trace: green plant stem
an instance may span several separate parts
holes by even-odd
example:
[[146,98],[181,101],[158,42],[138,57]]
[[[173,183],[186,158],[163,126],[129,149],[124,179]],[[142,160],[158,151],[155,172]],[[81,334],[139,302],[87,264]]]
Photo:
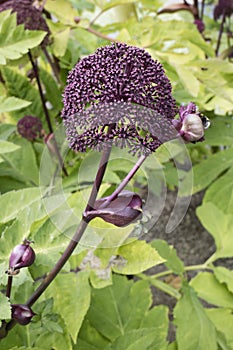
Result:
[[13,280],[13,276],[9,275],[11,276],[8,276],[7,288],[6,293],[6,297],[10,298],[12,285]]
[[[203,264],[196,265],[186,266],[184,269],[185,272],[191,271],[202,270],[213,270],[212,267],[208,266],[205,263]],[[172,270],[168,270],[152,275],[148,276],[149,279],[156,279],[169,275],[173,274],[175,272]],[[141,274],[136,275],[141,278]]]
[[34,61],[31,53],[29,49],[28,56],[30,61],[34,72],[37,83],[40,96],[45,116],[49,131],[49,133],[54,135],[54,147],[56,154],[57,157],[62,170],[65,176],[68,176],[68,174],[65,167],[63,163],[63,160],[61,155],[56,141],[55,136],[53,133],[53,129],[48,110],[46,106],[45,99],[43,94],[42,87],[40,80],[39,73],[37,67],[37,66]]

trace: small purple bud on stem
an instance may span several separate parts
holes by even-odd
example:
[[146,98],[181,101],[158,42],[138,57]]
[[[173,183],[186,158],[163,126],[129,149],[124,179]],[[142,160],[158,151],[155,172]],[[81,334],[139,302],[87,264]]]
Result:
[[195,19],[194,22],[194,23],[196,26],[199,32],[202,33],[205,29],[205,25],[203,21],[199,19]]
[[33,263],[35,259],[35,253],[31,246],[30,247],[31,242],[25,239],[24,243],[19,245],[15,246],[11,254],[9,262],[9,268],[8,273],[9,275],[13,275],[17,274],[18,270],[24,267],[28,267],[33,264]]
[[26,305],[20,304],[13,304],[11,305],[12,309],[12,318],[16,321],[21,325],[25,325],[29,324],[32,318],[35,314],[32,310],[31,308]]
[[181,118],[173,120],[173,124],[176,129],[181,137],[186,141],[188,142],[192,142],[203,141],[204,139],[204,130],[208,128],[210,126],[210,122],[208,118],[204,116],[199,112],[198,112],[195,104],[191,102],[186,107],[184,106],[181,107],[179,113]]
[[105,206],[108,201],[109,197],[101,198],[95,202],[95,209],[84,213],[84,220],[89,221],[96,217],[100,217],[105,221],[119,227],[127,226],[128,225],[137,219],[138,219],[142,211],[142,200],[139,195],[129,191],[122,191],[117,198],[113,200]]

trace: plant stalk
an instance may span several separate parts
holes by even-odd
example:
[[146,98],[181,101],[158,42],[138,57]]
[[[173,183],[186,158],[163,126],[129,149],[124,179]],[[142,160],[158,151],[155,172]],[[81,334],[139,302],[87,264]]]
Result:
[[8,297],[10,299],[12,284],[13,280],[13,276],[9,275],[8,277],[7,288],[6,293],[6,297]]
[[225,10],[224,10],[221,24],[218,37],[217,44],[215,52],[216,56],[218,56],[220,46],[221,42],[221,40],[223,32],[226,15],[225,14]]
[[138,170],[147,157],[147,156],[144,155],[140,157],[134,166],[124,179],[117,188],[108,198],[99,208],[100,209],[107,207],[108,204],[115,199],[116,199],[120,192],[125,188],[128,183],[132,178]]
[[[47,288],[55,278],[61,270],[77,246],[80,240],[88,225],[89,224],[82,219],[74,235],[70,241],[66,249],[56,264],[39,286],[29,298],[24,305],[31,307],[37,300]],[[111,151],[111,147],[109,145],[104,148],[102,155],[94,184],[88,201],[87,208],[93,206],[95,201],[101,184],[104,176]],[[8,331],[12,329],[16,325],[16,321],[12,319],[10,322],[5,325],[6,333],[5,337]]]
[[47,60],[51,67],[58,84],[60,85],[61,83],[58,70],[56,65],[51,58],[48,52],[46,47],[42,47],[42,49],[44,53]]
[[[82,219],[75,233],[63,254],[57,262],[54,267],[26,302],[25,305],[31,307],[37,300],[41,295],[47,288],[61,270],[77,246],[85,231],[88,225],[88,222],[86,222]],[[85,211],[92,209],[94,205],[101,184],[105,173],[111,150],[111,148],[108,144],[104,149],[102,155],[96,177]],[[112,194],[109,198],[111,198],[110,201],[116,198],[118,195],[128,183],[135,174],[142,164],[146,158],[146,156],[142,155],[129,173],[118,187]],[[15,326],[16,322],[15,320],[11,320],[6,326],[7,332]],[[104,206],[107,205],[105,201]]]
[[[45,116],[49,131],[49,133],[54,135],[53,133],[53,129],[48,110],[46,106],[45,99],[43,94],[42,87],[40,80],[39,74],[37,66],[34,61],[31,53],[29,49],[28,55],[35,75],[35,76],[37,83],[40,96]],[[65,176],[68,176],[68,174],[65,167],[63,163],[63,160],[61,155],[56,141],[55,136],[54,137],[54,148],[60,165],[62,169]]]

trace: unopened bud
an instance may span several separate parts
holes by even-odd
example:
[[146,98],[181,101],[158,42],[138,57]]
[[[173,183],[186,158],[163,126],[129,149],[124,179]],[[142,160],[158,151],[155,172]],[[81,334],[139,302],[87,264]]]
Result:
[[111,223],[116,226],[121,227],[126,226],[138,219],[141,214],[142,210],[142,201],[141,197],[137,194],[133,193],[129,191],[124,191],[119,194],[117,198],[113,200],[104,208],[104,203],[108,201],[109,197],[102,198],[95,202],[95,209],[88,212],[84,213],[84,219],[89,221],[96,217],[100,217],[105,221]]
[[9,261],[9,267],[8,274],[12,275],[16,274],[18,270],[24,267],[28,267],[33,264],[33,263],[35,259],[35,253],[31,246],[30,247],[31,242],[25,239],[24,243],[19,245],[15,246],[11,254]]
[[180,119],[173,120],[173,124],[176,129],[179,133],[179,134],[184,140],[188,142],[192,142],[203,141],[204,139],[204,130],[208,128],[210,126],[210,122],[208,118],[204,116],[199,112],[198,112],[195,104],[193,103],[189,103],[188,106],[180,108]]
[[76,24],[80,23],[81,19],[81,18],[76,16],[75,18],[74,16],[74,20]]
[[205,25],[203,21],[199,19],[195,19],[194,22],[194,23],[196,26],[199,32],[202,33],[205,29]]
[[13,304],[11,305],[12,309],[12,318],[16,321],[21,325],[25,325],[29,324],[32,318],[35,314],[32,310],[31,308],[26,305],[20,304]]
[[42,123],[40,119],[36,117],[32,116],[26,116],[24,117],[18,121],[17,126],[17,130],[20,135],[30,141],[32,141],[41,136],[42,128]]

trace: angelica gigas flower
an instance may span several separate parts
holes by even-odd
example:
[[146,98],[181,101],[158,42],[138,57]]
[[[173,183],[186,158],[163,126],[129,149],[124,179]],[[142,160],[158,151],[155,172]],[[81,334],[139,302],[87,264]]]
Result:
[[69,143],[71,148],[76,151],[85,152],[88,148],[100,150],[104,144],[114,144],[121,147],[129,147],[132,153],[150,153],[160,146],[164,139],[169,139],[171,131],[172,121],[177,112],[175,101],[171,94],[172,87],[161,64],[153,59],[145,50],[122,43],[115,43],[109,46],[99,48],[95,53],[80,60],[69,74],[64,94],[64,105],[62,116],[66,130]]
[[219,0],[217,5],[215,6],[214,11],[214,19],[217,20],[223,15],[230,17],[233,12],[233,0]]
[[25,116],[19,120],[17,124],[17,130],[20,135],[30,141],[34,140],[40,136],[41,136],[42,128],[42,124],[41,120],[37,117],[31,116]]
[[0,4],[0,12],[11,9],[14,14],[14,11],[17,15],[17,24],[24,24],[25,28],[25,29],[34,30],[39,30],[44,31],[48,33],[42,42],[42,45],[47,45],[49,42],[49,37],[50,31],[48,26],[45,20],[42,15],[40,10],[39,10],[33,6],[33,1],[31,0],[8,0]]

